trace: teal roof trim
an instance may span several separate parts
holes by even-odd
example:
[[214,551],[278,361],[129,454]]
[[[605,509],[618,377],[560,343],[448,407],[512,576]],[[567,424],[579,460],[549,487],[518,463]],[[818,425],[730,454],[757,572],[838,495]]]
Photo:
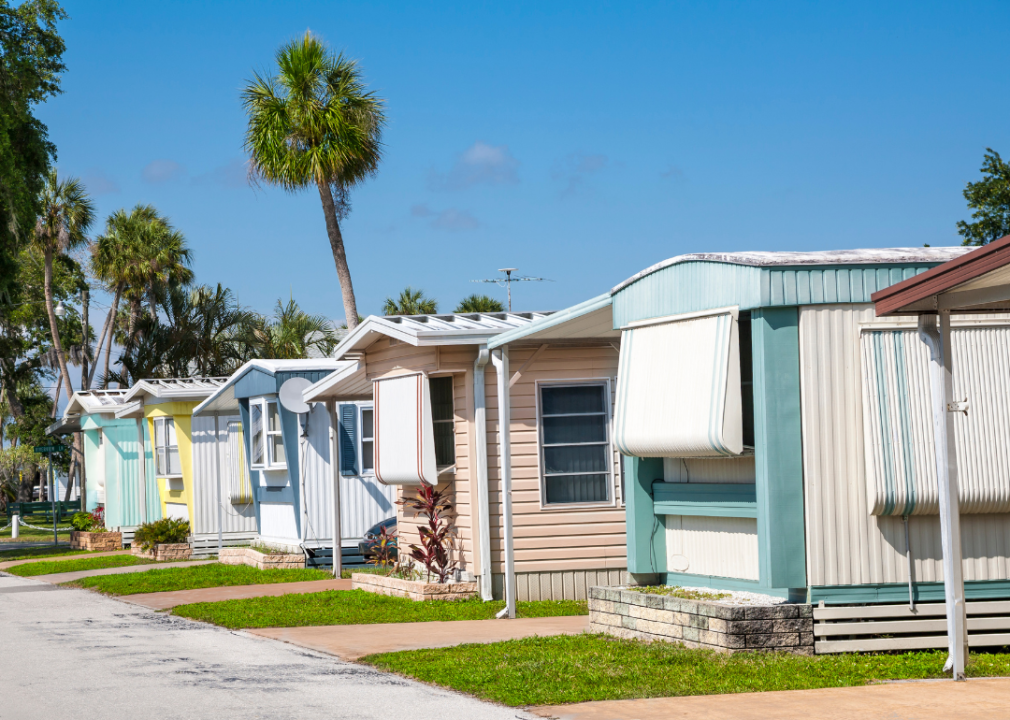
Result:
[[487,344],[490,350],[565,323],[582,316],[611,305],[613,299],[610,293],[608,292],[573,306],[538,319],[526,325],[500,334],[489,340]]

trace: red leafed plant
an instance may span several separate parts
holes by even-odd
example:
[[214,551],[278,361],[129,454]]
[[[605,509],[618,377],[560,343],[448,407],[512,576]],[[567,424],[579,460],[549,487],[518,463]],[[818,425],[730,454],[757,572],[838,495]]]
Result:
[[427,572],[429,581],[434,575],[440,583],[446,583],[451,575],[457,571],[457,562],[452,558],[455,547],[455,536],[445,515],[452,510],[452,506],[446,499],[444,493],[429,486],[421,486],[415,498],[405,498],[397,502],[427,518],[427,526],[418,526],[420,545],[409,544],[410,557],[423,565]]
[[383,568],[392,568],[397,565],[397,530],[384,525],[380,529],[379,534],[374,536],[369,547],[372,553],[367,562],[372,565]]

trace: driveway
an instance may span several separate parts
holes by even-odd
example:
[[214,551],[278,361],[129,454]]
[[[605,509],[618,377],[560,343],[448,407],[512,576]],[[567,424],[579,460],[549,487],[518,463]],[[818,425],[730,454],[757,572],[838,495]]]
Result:
[[355,719],[408,717],[412,720],[509,720],[534,717],[518,710],[496,706],[276,641],[193,622],[116,601],[88,591],[58,587],[29,579],[1,576],[0,587],[0,677],[4,678],[0,720],[16,720],[86,714],[112,720],[207,718],[216,720]]

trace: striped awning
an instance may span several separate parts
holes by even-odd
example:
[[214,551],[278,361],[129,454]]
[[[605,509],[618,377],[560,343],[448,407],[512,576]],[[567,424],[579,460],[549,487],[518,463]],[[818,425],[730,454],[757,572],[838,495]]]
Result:
[[740,455],[743,451],[742,402],[738,329],[738,310],[734,307],[634,323],[622,330],[615,424],[615,443],[624,455],[643,457],[704,457]]
[[386,484],[437,484],[437,475],[429,382],[424,374],[412,374],[390,378],[376,379],[373,384],[375,416],[375,473],[378,480]]

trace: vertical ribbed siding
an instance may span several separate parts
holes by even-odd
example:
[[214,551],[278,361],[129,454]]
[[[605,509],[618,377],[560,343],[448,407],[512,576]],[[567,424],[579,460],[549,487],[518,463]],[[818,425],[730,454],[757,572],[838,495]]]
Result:
[[106,483],[106,523],[109,528],[132,527],[140,524],[138,447],[136,428],[133,421],[110,424],[103,427],[106,454],[105,459]]
[[[220,489],[222,532],[226,535],[233,533],[249,534],[257,531],[253,504],[235,505],[229,502],[228,492],[231,482],[229,466],[226,461],[228,440],[227,435],[228,423],[239,419],[235,416],[222,416],[217,420],[220,439],[215,437],[215,418],[211,416],[198,416],[192,418],[191,426],[193,475],[192,489],[193,503],[192,531],[194,535],[209,535],[218,533],[218,494]],[[219,471],[221,486],[219,490]]]
[[[808,582],[812,585],[839,585],[907,582],[903,523],[901,516],[872,516],[867,490],[862,402],[863,388],[859,325],[877,321],[871,304],[802,307],[800,311],[800,342],[804,484],[806,512]],[[964,514],[961,519],[965,580],[1007,580],[1007,555],[1010,548],[1010,514]],[[939,521],[936,516],[918,515],[908,520],[915,582],[942,581]]]
[[759,567],[757,521],[752,518],[685,516],[665,516],[667,558],[667,569],[670,571],[712,576],[753,580],[759,580]]

